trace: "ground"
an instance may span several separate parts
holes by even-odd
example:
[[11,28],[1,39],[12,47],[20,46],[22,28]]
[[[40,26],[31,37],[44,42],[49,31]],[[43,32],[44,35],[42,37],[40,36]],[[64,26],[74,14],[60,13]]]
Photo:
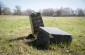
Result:
[[36,48],[35,48],[31,45],[27,43],[28,41],[29,40],[25,38],[28,37],[29,34],[31,34],[31,30],[29,17],[27,16],[0,16],[0,55],[84,55],[85,53],[85,46],[84,48],[85,44],[85,17],[43,17],[44,25],[48,27],[48,26],[51,27],[55,27],[63,30],[71,34],[72,34],[72,38],[73,38],[71,45],[69,47],[65,47],[63,48],[59,47],[55,44],[51,45],[50,46],[51,49],[45,50],[39,50]]

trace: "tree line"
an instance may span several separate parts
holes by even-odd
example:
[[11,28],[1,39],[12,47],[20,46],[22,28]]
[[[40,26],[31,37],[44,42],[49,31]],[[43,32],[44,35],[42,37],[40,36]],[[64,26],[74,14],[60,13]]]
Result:
[[[78,8],[80,9],[73,10],[73,9],[68,7],[66,8],[61,7],[60,9],[55,9],[51,8],[45,9],[39,11],[42,15],[43,16],[85,16],[85,10]],[[20,6],[16,5],[14,10],[12,12],[10,8],[5,6],[1,1],[0,3],[0,15],[29,15],[34,12],[36,11],[29,9],[27,9],[23,11],[22,10]]]

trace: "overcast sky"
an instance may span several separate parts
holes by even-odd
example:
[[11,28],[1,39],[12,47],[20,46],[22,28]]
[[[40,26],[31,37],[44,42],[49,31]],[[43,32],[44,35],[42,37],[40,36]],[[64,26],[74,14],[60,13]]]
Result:
[[17,5],[21,6],[22,10],[31,9],[35,10],[36,11],[48,8],[55,8],[53,9],[64,7],[64,8],[67,7],[74,9],[81,8],[81,9],[85,9],[85,0],[0,0],[0,2],[2,2],[8,7],[12,9],[15,9],[13,8]]

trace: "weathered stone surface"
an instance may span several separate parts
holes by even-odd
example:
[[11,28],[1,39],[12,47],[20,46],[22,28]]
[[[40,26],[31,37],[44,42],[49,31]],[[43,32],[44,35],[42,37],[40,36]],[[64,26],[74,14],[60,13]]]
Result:
[[44,26],[41,15],[40,13],[32,13],[30,16],[31,25],[33,33],[33,34],[37,33],[38,29],[40,26],[44,27]]
[[42,48],[46,48],[45,49],[49,47],[50,42],[50,38],[48,34],[41,29],[39,29],[37,36],[37,45]]
[[59,35],[72,35],[58,28],[50,27],[39,27],[42,29],[46,31],[47,33]]
[[[72,39],[72,38],[71,34],[68,33],[57,28],[47,27],[40,27],[39,30],[38,36],[37,37],[41,45],[45,45],[45,47],[49,46],[50,43],[54,43],[58,44],[62,43],[67,44],[67,45],[71,43]],[[44,44],[41,43],[45,42],[44,43]]]

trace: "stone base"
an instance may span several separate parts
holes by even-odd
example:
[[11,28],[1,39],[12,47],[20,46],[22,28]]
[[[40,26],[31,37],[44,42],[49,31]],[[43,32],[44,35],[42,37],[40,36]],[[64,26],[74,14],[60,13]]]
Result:
[[[71,43],[72,40],[72,36],[70,34],[66,33],[66,32],[62,31],[61,30],[59,31],[59,29],[58,30],[57,29],[53,30],[53,28],[51,28],[52,29],[46,28],[46,29],[43,29],[44,27],[43,28],[39,28],[38,33],[37,33],[38,35],[37,35],[37,45],[42,48],[48,48],[50,44],[52,44],[52,43],[61,44],[61,43],[66,45],[69,45]],[[57,34],[57,31],[58,31],[58,34]],[[55,34],[54,32],[56,32]],[[53,31],[55,31],[53,32]],[[60,34],[59,33],[60,32]],[[50,30],[50,31],[49,31]],[[52,31],[51,31],[52,30]],[[48,31],[49,31],[49,32]],[[51,31],[51,32],[50,31]]]

